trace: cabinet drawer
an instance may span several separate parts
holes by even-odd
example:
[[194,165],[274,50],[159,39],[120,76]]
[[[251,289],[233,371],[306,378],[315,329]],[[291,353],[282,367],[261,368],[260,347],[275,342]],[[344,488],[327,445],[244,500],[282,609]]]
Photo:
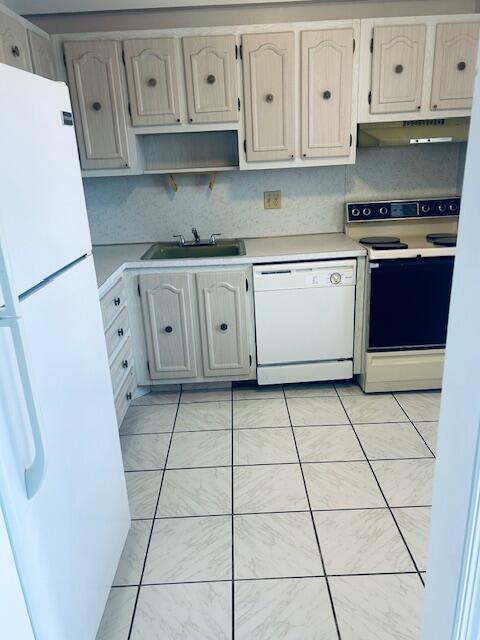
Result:
[[135,376],[133,366],[129,372],[126,379],[122,385],[115,399],[115,406],[118,424],[120,426],[124,418],[132,399],[136,384]]
[[110,368],[111,372],[112,385],[114,394],[115,396],[117,394],[124,380],[133,364],[133,353],[130,339],[128,339],[114,360]]
[[126,306],[124,306],[121,312],[115,319],[108,330],[105,333],[105,337],[109,361],[117,348],[122,342],[126,341],[129,329],[128,311]]
[[120,279],[101,299],[101,307],[104,326],[107,330],[112,322],[126,302],[125,289],[123,279]]

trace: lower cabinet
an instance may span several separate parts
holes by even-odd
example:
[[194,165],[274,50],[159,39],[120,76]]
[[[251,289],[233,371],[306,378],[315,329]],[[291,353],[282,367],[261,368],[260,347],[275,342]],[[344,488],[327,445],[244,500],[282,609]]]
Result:
[[249,271],[243,269],[235,270],[218,270],[187,272],[164,272],[139,276],[139,290],[141,298],[146,339],[149,375],[152,380],[215,378],[244,378],[249,376],[253,365],[253,339],[254,323],[249,291]]

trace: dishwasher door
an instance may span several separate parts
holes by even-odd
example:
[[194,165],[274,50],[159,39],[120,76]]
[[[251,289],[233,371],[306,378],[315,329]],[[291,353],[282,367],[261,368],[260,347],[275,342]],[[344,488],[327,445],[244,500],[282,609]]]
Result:
[[257,357],[258,365],[275,365],[353,359],[355,288],[356,260],[351,260],[332,261],[254,266],[254,286],[256,325]]

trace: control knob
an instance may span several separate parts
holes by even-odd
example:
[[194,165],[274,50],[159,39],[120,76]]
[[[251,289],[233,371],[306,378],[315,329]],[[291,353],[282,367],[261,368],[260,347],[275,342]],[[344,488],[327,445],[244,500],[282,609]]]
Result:
[[356,217],[359,216],[360,212],[361,211],[357,208],[353,208],[351,211],[352,215]]
[[335,272],[330,275],[330,282],[335,285],[337,285],[341,283],[342,277],[340,273],[336,272]]
[[447,205],[443,203],[439,205],[439,211],[443,213],[447,210]]
[[379,209],[380,214],[385,215],[387,215],[388,211],[387,207],[383,206]]
[[365,216],[369,216],[371,213],[371,209],[367,207],[365,207],[362,212]]
[[422,204],[421,211],[424,213],[426,213],[430,211],[430,206],[425,204],[423,206]]
[[454,212],[457,211],[458,207],[459,206],[455,203],[451,203],[449,207],[450,211]]

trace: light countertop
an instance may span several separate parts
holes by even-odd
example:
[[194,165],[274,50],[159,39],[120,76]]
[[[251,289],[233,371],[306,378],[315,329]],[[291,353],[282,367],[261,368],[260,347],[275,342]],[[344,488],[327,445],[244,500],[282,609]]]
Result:
[[142,261],[141,257],[153,243],[143,243],[104,245],[93,246],[93,254],[98,284],[102,294],[115,281],[124,269],[152,267],[158,268],[169,267],[173,268],[184,267],[219,266],[246,264],[250,265],[277,262],[358,257],[366,254],[364,247],[341,232],[321,234],[244,239],[246,255],[209,258],[185,258],[169,260],[154,260]]

